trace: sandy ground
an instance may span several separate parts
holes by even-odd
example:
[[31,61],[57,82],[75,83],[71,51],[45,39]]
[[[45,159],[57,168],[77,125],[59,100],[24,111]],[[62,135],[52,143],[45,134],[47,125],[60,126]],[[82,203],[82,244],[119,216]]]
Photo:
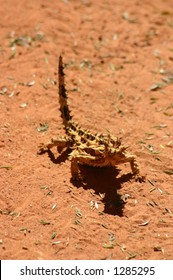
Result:
[[[0,185],[0,259],[173,259],[173,254],[173,92],[173,0],[142,1],[92,0],[37,1],[1,0],[0,11],[1,16],[0,29]],[[75,120],[82,126],[93,131],[105,133],[108,131],[122,138],[123,144],[128,145],[130,152],[136,155],[141,167],[141,171],[146,177],[146,181],[142,183],[137,182],[132,178],[129,164],[120,165],[116,169],[83,167],[81,171],[86,175],[86,182],[75,184],[71,182],[70,162],[66,157],[60,158],[55,148],[50,154],[37,155],[39,143],[48,141],[52,136],[65,135],[59,110],[57,90],[57,66],[59,54],[63,54],[70,107]]]

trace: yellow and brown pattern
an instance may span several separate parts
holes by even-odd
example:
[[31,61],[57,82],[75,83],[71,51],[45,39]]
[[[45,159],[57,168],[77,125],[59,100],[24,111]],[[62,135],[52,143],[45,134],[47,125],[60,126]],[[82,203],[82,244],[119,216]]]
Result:
[[136,179],[140,181],[144,180],[144,177],[140,175],[139,167],[135,156],[128,153],[127,151],[127,147],[121,144],[120,138],[115,137],[109,133],[105,135],[106,134],[92,134],[89,130],[83,129],[73,120],[70,112],[67,100],[67,92],[65,86],[64,75],[64,68],[62,58],[60,55],[59,60],[59,99],[61,115],[66,133],[66,136],[54,138],[46,144],[41,143],[39,147],[40,148],[39,152],[41,153],[57,145],[58,152],[62,152],[64,149],[68,148],[72,151],[69,154],[69,158],[71,162],[71,174],[73,179],[78,180],[80,179],[79,165],[86,165],[99,167],[112,166],[116,166],[123,163],[129,162],[130,164],[133,175]]

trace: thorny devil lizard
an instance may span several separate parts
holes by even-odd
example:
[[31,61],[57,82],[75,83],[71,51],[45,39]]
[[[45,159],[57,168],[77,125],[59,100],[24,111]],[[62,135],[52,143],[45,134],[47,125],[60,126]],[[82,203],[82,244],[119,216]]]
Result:
[[39,153],[45,152],[55,146],[57,146],[58,152],[62,153],[61,152],[68,148],[71,150],[69,157],[71,164],[71,171],[72,179],[77,180],[81,179],[78,165],[86,165],[96,167],[115,166],[124,163],[129,162],[131,167],[132,173],[136,180],[143,181],[145,176],[141,176],[138,164],[135,156],[130,154],[126,151],[127,147],[121,144],[121,140],[119,138],[115,137],[109,133],[107,135],[101,134],[96,133],[96,134],[91,133],[89,130],[83,129],[73,120],[69,108],[67,100],[67,92],[65,86],[64,75],[64,67],[61,55],[59,58],[59,99],[61,115],[65,129],[66,135],[61,137],[53,138],[46,144],[41,143],[39,147],[40,148]]

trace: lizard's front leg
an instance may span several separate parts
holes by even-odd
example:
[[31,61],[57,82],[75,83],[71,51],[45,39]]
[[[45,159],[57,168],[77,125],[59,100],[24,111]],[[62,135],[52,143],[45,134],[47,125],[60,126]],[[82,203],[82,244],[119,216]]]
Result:
[[79,181],[80,180],[80,176],[79,172],[80,174],[78,163],[77,157],[76,159],[75,157],[71,159],[71,171],[72,179],[76,181]]
[[76,149],[74,150],[70,153],[69,159],[71,160],[71,174],[73,179],[77,181],[81,180],[82,179],[80,175],[79,164],[83,165],[87,165],[90,160],[94,160],[95,158],[96,157],[86,154],[80,150]]
[[131,169],[134,176],[136,180],[140,182],[145,181],[145,177],[144,176],[140,174],[140,169],[138,164],[136,160],[136,157],[133,155],[126,155],[126,158],[128,162],[130,162]]

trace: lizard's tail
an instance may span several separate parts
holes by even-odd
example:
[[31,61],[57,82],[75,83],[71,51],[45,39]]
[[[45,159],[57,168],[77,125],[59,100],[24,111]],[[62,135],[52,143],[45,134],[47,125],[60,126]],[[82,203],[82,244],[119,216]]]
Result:
[[72,118],[70,112],[67,101],[67,95],[65,85],[64,76],[65,76],[64,72],[64,68],[61,54],[59,57],[59,99],[61,115],[63,120],[63,122],[65,129],[67,129],[69,122]]

